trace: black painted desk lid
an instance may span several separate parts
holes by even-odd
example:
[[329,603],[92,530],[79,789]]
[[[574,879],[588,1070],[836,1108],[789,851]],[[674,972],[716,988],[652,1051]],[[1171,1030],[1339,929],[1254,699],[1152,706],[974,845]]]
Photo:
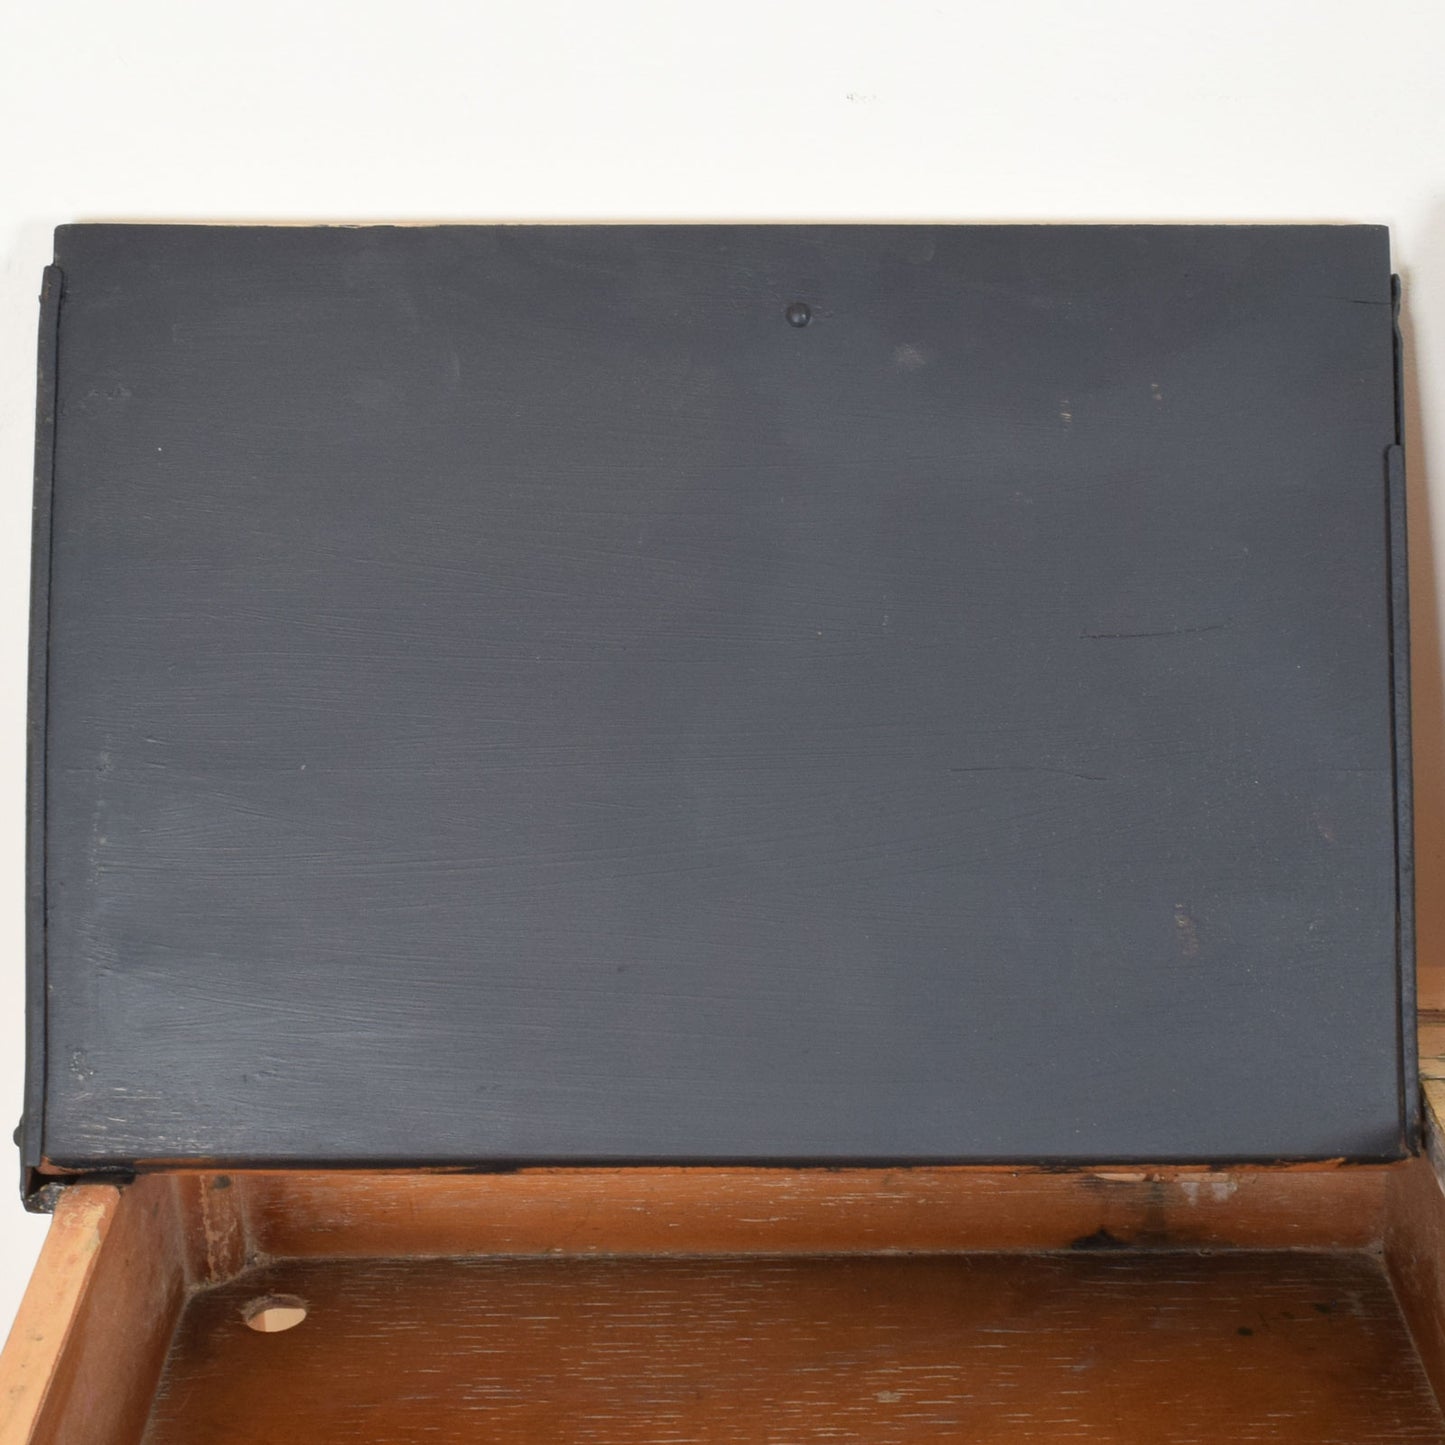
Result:
[[484,1165],[552,1161],[1115,1161],[1397,1156],[1412,1140],[1414,1095],[1402,1033],[1411,963],[1401,494],[1388,237],[1375,227],[641,227],[253,228],[66,226],[44,299],[33,720],[31,1069],[26,1164],[97,1171],[156,1161]]

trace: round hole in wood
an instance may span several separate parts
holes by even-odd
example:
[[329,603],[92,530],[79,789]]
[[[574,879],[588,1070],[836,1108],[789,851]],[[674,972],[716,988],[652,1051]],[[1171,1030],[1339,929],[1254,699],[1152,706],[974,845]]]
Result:
[[299,1297],[284,1295],[268,1295],[251,1300],[243,1307],[242,1314],[244,1322],[250,1329],[262,1333],[277,1333],[292,1329],[304,1321],[307,1315],[307,1306]]

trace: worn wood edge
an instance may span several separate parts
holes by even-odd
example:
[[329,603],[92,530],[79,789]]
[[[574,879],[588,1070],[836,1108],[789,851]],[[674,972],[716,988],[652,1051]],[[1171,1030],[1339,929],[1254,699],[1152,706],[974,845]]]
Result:
[[99,1266],[100,1252],[120,1204],[120,1189],[104,1185],[77,1185],[61,1196],[0,1358],[0,1445],[26,1445],[35,1438],[35,1431],[75,1327],[81,1302]]
[[93,1274],[81,1298],[44,1407],[28,1445],[62,1445],[92,1441],[131,1445],[142,1433],[176,1325],[193,1281],[188,1262],[186,1213],[174,1180],[145,1178],[123,1188]]
[[257,1171],[227,1175],[248,1221],[252,1257],[454,1257],[484,1255],[773,1255],[1137,1248],[1372,1249],[1382,1237],[1388,1166],[1351,1166],[1332,1169],[1134,1170],[1059,1173],[945,1168],[814,1170],[724,1168],[539,1170],[495,1175]]
[[1438,1400],[1445,1404],[1445,1084],[1432,1061],[1437,1043],[1445,1043],[1445,1022],[1421,1017],[1425,1153],[1392,1170],[1387,1185],[1383,1249],[1387,1270],[1419,1355]]
[[165,1177],[175,1192],[185,1248],[186,1281],[195,1288],[221,1283],[243,1270],[254,1251],[245,1205],[239,1190],[232,1189],[230,1176],[198,1173],[181,1173]]
[[1419,1070],[1422,1083],[1445,1080],[1445,1010],[1420,1010],[1417,1023]]
[[126,1445],[140,1438],[180,1312],[192,1287],[207,1280],[197,1272],[199,1257],[191,1242],[192,1214],[175,1179],[152,1177],[122,1187],[81,1183],[63,1193],[0,1366],[3,1385],[0,1445],[86,1445],[92,1441]]
[[1384,1250],[1387,1271],[1416,1348],[1438,1400],[1445,1401],[1445,1194],[1429,1159],[1422,1157],[1395,1173],[1389,1185]]

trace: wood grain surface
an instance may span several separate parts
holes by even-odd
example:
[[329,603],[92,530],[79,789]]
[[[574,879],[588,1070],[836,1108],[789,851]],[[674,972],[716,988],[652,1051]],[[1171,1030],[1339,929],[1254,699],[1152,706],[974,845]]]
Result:
[[1421,1358],[1439,1399],[1445,1399],[1445,1202],[1441,1181],[1429,1157],[1422,1157],[1390,1172],[1387,1194],[1386,1227],[1382,1245],[1389,1275]]
[[[1237,1445],[1283,1441],[1333,1445],[1445,1441],[1445,1428],[1379,1263],[1365,1255],[1247,1252],[1204,1257],[1186,1254],[768,1260],[288,1262],[254,1271],[197,1297],[182,1321],[145,1445],[246,1445],[291,1440],[361,1445],[488,1441],[589,1445],[793,1442],[1116,1442],[1120,1445]],[[306,1322],[280,1335],[259,1335],[244,1325],[248,1301],[279,1292],[305,1300]]]
[[379,1257],[497,1254],[809,1254],[841,1252],[1064,1249],[1080,1241],[1154,1248],[1366,1248],[1381,1239],[1388,1167],[1322,1166],[1225,1171],[1124,1168],[1094,1172],[1007,1171],[966,1168],[871,1170],[708,1169],[530,1170],[498,1175],[276,1171],[229,1175],[220,1196],[197,1176],[202,1198],[219,1199],[244,1212],[256,1251],[274,1256]]
[[[2,1445],[157,1445],[465,1441],[651,1442],[1020,1440],[1392,1442],[1445,1440],[1427,1383],[1445,1364],[1441,1255],[1445,1200],[1428,1156],[1397,1166],[1311,1165],[1265,1169],[533,1170],[494,1175],[174,1171],[146,1176],[122,1189],[76,1184],[61,1197],[56,1229],[0,1369],[9,1405]],[[253,1327],[263,1307],[302,1323],[270,1334]]]

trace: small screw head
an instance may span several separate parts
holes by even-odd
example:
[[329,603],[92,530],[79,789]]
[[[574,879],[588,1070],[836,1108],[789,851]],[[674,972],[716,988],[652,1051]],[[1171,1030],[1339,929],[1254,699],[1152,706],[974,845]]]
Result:
[[802,328],[809,324],[812,315],[811,308],[803,301],[794,301],[785,308],[785,318],[788,324],[796,328]]

